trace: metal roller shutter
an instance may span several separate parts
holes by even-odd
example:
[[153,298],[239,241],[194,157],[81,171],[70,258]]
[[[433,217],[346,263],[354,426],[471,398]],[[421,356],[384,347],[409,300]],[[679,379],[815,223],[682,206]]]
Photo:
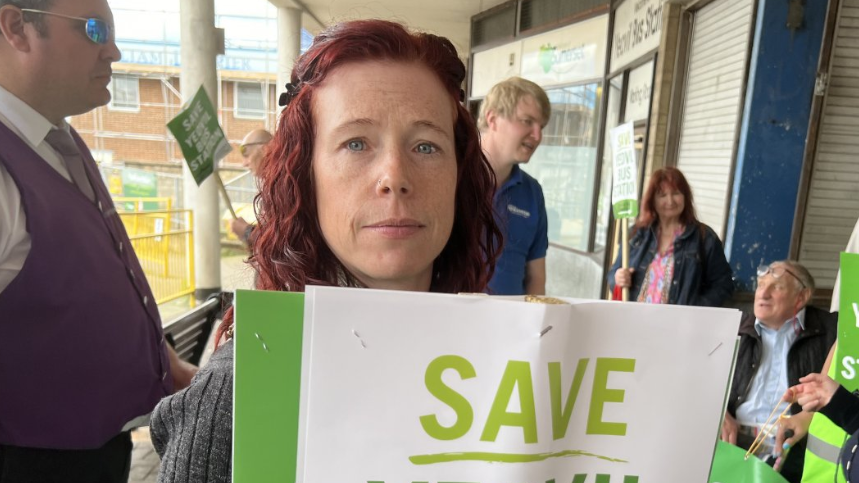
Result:
[[723,237],[732,168],[745,86],[753,8],[753,0],[717,0],[695,12],[686,83],[677,162],[677,166],[686,176],[692,188],[698,217]]
[[859,214],[859,128],[859,0],[842,0],[836,28],[829,73],[829,85],[825,96],[816,153],[812,168],[808,197],[800,242],[799,261],[806,266],[815,278],[818,288],[833,288],[839,261],[839,253],[844,250]]

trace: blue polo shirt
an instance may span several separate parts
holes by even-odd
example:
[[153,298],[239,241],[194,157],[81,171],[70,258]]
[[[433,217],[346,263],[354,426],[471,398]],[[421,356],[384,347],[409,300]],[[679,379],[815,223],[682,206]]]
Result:
[[509,178],[494,196],[495,217],[504,237],[503,251],[497,261],[493,277],[489,283],[489,293],[495,295],[518,295],[525,294],[525,285],[526,263],[530,261],[545,258],[548,245],[547,224],[547,216],[542,188],[535,179],[515,165]]

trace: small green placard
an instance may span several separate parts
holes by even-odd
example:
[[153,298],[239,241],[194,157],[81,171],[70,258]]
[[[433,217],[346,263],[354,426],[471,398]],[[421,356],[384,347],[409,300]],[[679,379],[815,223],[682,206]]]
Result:
[[299,436],[299,416],[302,361],[302,344],[304,328],[304,293],[237,290],[235,300],[235,356],[233,456],[233,483],[294,482],[296,476]]
[[218,122],[214,107],[202,85],[187,107],[166,125],[179,144],[191,172],[198,186],[209,176],[214,172],[214,163],[225,156],[231,149]]
[[638,200],[637,173],[638,173],[634,143],[634,132],[632,123],[627,123],[614,128],[610,132],[613,165],[612,196],[613,215],[616,219],[631,218],[637,217],[639,211]]
[[859,329],[857,319],[859,315],[859,254],[841,253],[840,258],[840,297],[838,317],[838,330],[835,380],[851,391],[859,388],[859,345]]
[[745,458],[746,451],[732,444],[722,441],[718,441],[711,469],[709,483],[788,483],[783,477],[760,459],[756,457]]

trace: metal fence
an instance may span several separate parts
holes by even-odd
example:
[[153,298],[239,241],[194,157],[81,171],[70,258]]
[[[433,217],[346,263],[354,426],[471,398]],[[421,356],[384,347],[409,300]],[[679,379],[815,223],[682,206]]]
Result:
[[[254,199],[258,192],[257,178],[251,172],[247,171],[235,176],[235,173],[221,173],[225,187],[233,208],[238,216],[253,224],[256,220],[254,209]],[[219,205],[221,216],[221,237],[222,243],[237,245],[242,244],[239,240],[229,229],[231,218],[223,197],[219,197]]]
[[[110,192],[114,197],[123,196],[124,190],[123,174],[126,169],[150,171],[156,180],[156,192],[146,196],[155,196],[159,198],[170,198],[172,206],[179,209],[184,208],[183,203],[183,179],[181,171],[173,172],[160,171],[156,169],[143,169],[135,167],[122,166],[100,165],[99,168],[103,179]],[[166,165],[163,169],[174,169]]]
[[193,227],[193,213],[189,210],[159,210],[157,211],[144,211],[120,212],[119,215],[125,226],[132,244],[158,304],[195,293]]
[[[134,166],[100,165],[102,176],[112,195],[119,212],[160,211],[185,208],[183,195],[184,185],[181,167],[169,166]],[[217,170],[217,174],[223,179],[226,189],[237,215],[252,223],[255,221],[253,202],[258,191],[257,180],[249,171],[225,168]],[[155,189],[151,189],[149,194],[135,197],[125,195],[128,191],[125,181],[127,170],[138,172],[144,171],[148,172]],[[241,245],[229,228],[232,217],[222,197],[218,196],[221,242],[230,245]],[[165,169],[170,169],[176,172],[160,171]]]

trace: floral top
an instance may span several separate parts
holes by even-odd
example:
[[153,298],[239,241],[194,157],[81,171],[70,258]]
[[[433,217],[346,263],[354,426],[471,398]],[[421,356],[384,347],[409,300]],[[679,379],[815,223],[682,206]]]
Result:
[[[638,297],[638,301],[647,303],[658,304],[665,304],[669,303],[669,294],[673,278],[674,266],[674,243],[672,242],[665,252],[657,253],[649,266],[646,274]],[[674,233],[673,240],[683,233],[684,227],[680,226]]]

